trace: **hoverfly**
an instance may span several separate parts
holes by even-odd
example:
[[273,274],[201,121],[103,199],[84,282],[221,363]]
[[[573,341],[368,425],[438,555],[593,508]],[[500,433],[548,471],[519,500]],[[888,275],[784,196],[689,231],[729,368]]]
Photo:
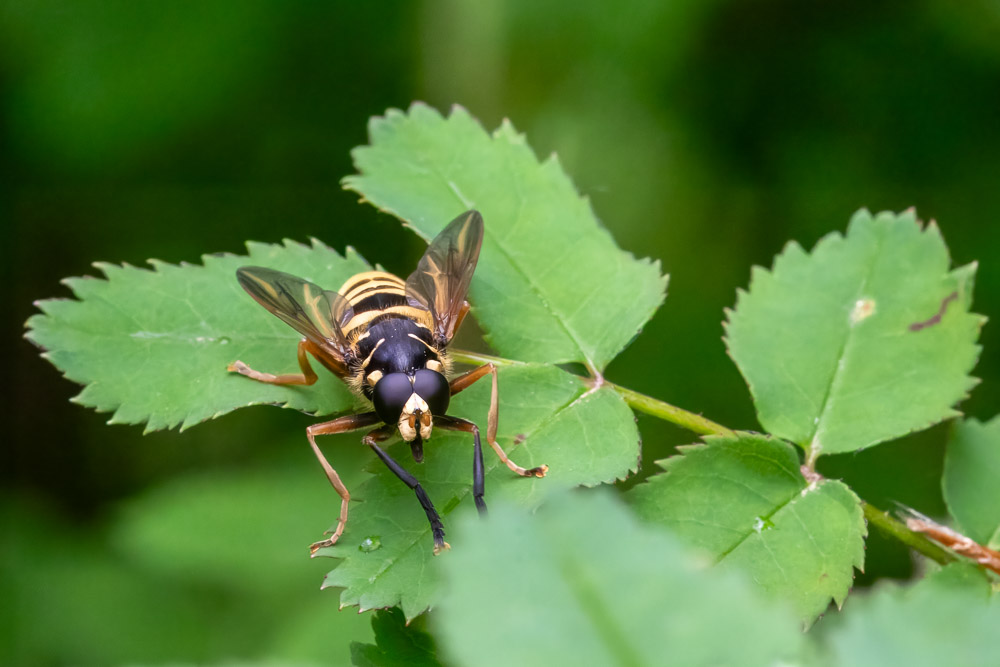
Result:
[[227,368],[260,382],[282,385],[311,385],[319,379],[308,362],[307,353],[344,381],[353,392],[372,406],[372,410],[308,426],[306,436],[328,479],[342,500],[338,522],[330,537],[311,545],[311,553],[338,542],[348,518],[349,492],[316,443],[315,437],[378,426],[361,438],[398,478],[414,491],[431,525],[435,555],[448,548],[439,514],[419,482],[378,445],[398,433],[409,444],[415,463],[423,460],[423,443],[431,437],[433,427],[473,434],[473,497],[480,514],[486,514],[483,459],[479,428],[473,422],[446,414],[450,398],[489,373],[493,377],[486,440],[509,469],[523,477],[544,477],[548,466],[524,469],[509,459],[496,441],[498,414],[497,371],[491,362],[456,377],[446,349],[470,308],[465,298],[479,256],[483,235],[483,217],[473,209],[456,218],[434,239],[406,281],[384,271],[368,271],[349,278],[337,292],[328,291],[308,281],[280,271],[254,266],[237,269],[237,281],[259,303],[302,335],[297,353],[301,374],[275,375],[255,370],[238,360]]

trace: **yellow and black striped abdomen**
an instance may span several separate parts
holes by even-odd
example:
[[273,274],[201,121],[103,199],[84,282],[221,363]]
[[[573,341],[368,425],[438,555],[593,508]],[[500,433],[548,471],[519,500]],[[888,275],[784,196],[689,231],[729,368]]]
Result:
[[378,317],[390,314],[408,318],[429,329],[432,325],[431,316],[428,311],[410,306],[405,295],[405,282],[395,275],[382,271],[370,271],[351,276],[338,291],[350,304],[354,312],[353,316],[343,327],[343,331],[348,340],[352,341],[365,333],[370,322]]

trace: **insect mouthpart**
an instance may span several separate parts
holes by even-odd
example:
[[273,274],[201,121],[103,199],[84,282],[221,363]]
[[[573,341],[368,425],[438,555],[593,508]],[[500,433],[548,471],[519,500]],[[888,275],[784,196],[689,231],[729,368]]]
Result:
[[426,401],[414,391],[404,405],[397,424],[400,434],[405,441],[412,442],[419,437],[421,439],[430,439],[433,423],[431,411]]

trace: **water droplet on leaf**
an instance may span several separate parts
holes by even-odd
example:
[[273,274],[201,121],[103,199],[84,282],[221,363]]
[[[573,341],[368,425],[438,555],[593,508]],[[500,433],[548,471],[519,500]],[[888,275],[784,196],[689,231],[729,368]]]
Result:
[[373,536],[369,536],[363,539],[358,548],[362,552],[371,552],[377,550],[382,547],[380,536],[374,535]]

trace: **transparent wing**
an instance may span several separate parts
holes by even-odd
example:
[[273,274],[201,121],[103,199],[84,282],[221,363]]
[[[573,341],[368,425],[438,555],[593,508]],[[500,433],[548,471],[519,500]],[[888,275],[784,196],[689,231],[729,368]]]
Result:
[[337,362],[342,362],[349,347],[342,329],[353,313],[349,302],[336,292],[324,290],[313,283],[287,273],[262,267],[248,266],[237,269],[237,278],[240,284],[258,303],[311,341],[338,356]]
[[410,304],[430,311],[435,325],[435,335],[446,344],[451,340],[461,319],[466,296],[478,259],[483,238],[483,221],[479,211],[471,210],[458,216],[433,240],[418,264],[417,268],[406,280],[406,293]]

